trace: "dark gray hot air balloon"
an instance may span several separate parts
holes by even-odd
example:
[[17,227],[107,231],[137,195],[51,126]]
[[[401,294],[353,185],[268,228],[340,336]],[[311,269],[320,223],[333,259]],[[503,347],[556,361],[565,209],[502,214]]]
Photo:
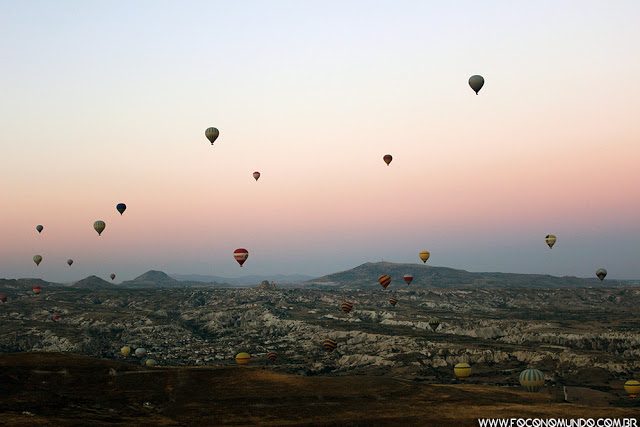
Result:
[[44,227],[42,226],[44,225],[38,225],[37,224],[36,229],[39,232],[37,233],[41,233],[42,232]]
[[67,262],[67,263],[70,267],[72,265],[74,261],[72,259],[68,259]]
[[127,208],[126,204],[122,203],[118,203],[116,206],[117,211],[122,215]]
[[596,272],[596,276],[602,281],[603,281],[607,274],[607,270],[603,268],[599,268]]
[[210,127],[206,129],[205,134],[207,138],[211,143],[212,146],[218,137],[219,136],[219,132],[218,128]]
[[35,255],[33,258],[33,260],[37,266],[42,262],[43,258],[41,255]]
[[484,84],[484,79],[482,76],[478,75],[474,75],[470,77],[469,82],[470,87],[475,91],[475,92],[477,96],[479,91],[480,91]]

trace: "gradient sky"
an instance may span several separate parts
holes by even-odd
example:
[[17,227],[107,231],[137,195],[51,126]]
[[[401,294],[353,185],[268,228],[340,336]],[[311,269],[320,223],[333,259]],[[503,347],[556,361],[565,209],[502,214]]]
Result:
[[[65,282],[114,271],[124,281],[154,267],[168,272],[224,275],[295,273],[320,275],[350,268],[367,261],[417,262],[422,248],[433,252],[429,264],[478,271],[530,272],[592,277],[598,266],[608,268],[610,279],[640,278],[640,1],[289,1],[0,1],[0,138],[1,150],[0,277],[38,277]],[[486,84],[477,97],[467,84],[472,74],[483,74]],[[232,258],[236,247],[246,247],[251,255],[242,270]],[[220,128],[221,136],[212,147],[203,135],[208,126]],[[546,233],[558,234],[558,244],[550,251],[543,240]],[[108,222],[101,238],[91,228],[97,218]],[[119,201],[129,207],[122,218],[114,209]],[[35,253],[45,258],[37,269],[31,259]],[[381,159],[387,152],[395,158],[388,168]],[[34,229],[36,223],[46,226],[41,236]],[[263,174],[257,183],[251,175],[255,169]]]

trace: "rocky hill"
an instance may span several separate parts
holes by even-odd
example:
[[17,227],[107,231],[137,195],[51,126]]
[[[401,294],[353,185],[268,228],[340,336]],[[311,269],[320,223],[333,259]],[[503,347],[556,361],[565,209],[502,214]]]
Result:
[[[413,275],[412,287],[432,286],[437,287],[517,287],[548,288],[584,287],[593,286],[603,286],[603,283],[596,279],[587,279],[570,276],[559,277],[550,275],[486,272],[472,272],[444,267],[436,267],[428,265],[415,263],[410,264],[406,263],[375,262],[377,263],[366,263],[352,269],[328,275],[305,282],[305,284],[312,285],[334,286],[345,288],[371,288],[380,287],[377,280],[380,275],[387,274],[392,277],[392,286],[406,286],[403,280],[405,274]],[[609,281],[605,280],[604,285],[607,286],[618,285],[618,281]]]
[[74,288],[93,289],[114,289],[118,287],[118,286],[107,281],[95,275],[91,275],[91,276],[76,282],[70,286]]

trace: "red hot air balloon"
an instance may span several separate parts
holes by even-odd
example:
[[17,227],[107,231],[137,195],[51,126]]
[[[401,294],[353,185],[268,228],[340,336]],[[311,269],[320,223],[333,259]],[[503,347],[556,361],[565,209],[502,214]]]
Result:
[[413,279],[413,276],[409,274],[405,274],[403,277],[404,280],[409,286]]
[[353,302],[348,301],[344,301],[341,305],[341,310],[346,314],[347,314],[352,311],[353,307]]
[[387,154],[383,156],[383,158],[384,162],[388,165],[390,164],[393,158],[391,155]]
[[7,299],[7,295],[3,293],[0,293],[0,302],[2,303],[6,303],[8,298]]
[[391,278],[390,276],[385,274],[386,275],[381,275],[378,279],[379,284],[385,289],[388,287],[391,282]]
[[241,267],[242,267],[244,263],[248,258],[249,254],[247,250],[243,248],[239,248],[234,251],[234,257]]
[[41,286],[37,285],[35,286],[33,286],[32,289],[33,293],[37,295],[41,293],[41,288],[42,290]]
[[51,317],[51,320],[57,322],[60,320],[61,320],[61,315],[57,313],[53,313]]
[[390,304],[393,306],[395,306],[396,305],[398,301],[395,297],[391,297],[389,300]]
[[276,352],[271,351],[267,353],[267,359],[273,363],[275,363],[276,360],[278,355],[277,354]]

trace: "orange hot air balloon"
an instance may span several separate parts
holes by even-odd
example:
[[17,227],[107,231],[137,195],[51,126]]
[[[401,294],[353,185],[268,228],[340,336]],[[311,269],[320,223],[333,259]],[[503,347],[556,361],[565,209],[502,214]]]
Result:
[[385,274],[383,275],[381,275],[378,279],[379,284],[385,289],[388,287],[391,282],[391,278],[389,275]]
[[41,286],[37,285],[35,286],[33,286],[32,289],[33,293],[37,295],[40,294],[42,289]]
[[237,364],[240,365],[245,365],[249,363],[251,358],[250,354],[245,352],[241,352],[236,355],[235,359]]
[[353,302],[348,301],[344,301],[341,305],[341,310],[345,313],[347,314],[352,311],[353,307]]
[[390,164],[393,158],[391,155],[387,154],[383,156],[383,158],[384,162],[388,165]]
[[325,339],[323,343],[323,346],[324,350],[330,353],[334,351],[337,347],[337,342],[331,339]]
[[393,306],[395,306],[396,305],[398,301],[395,297],[391,297],[389,300],[389,303]]
[[254,173],[253,171],[253,176],[256,181],[260,178],[261,175],[260,172],[256,171]]
[[276,363],[275,362],[278,356],[276,352],[271,351],[269,352],[268,352],[266,356],[268,360],[272,362],[272,363]]
[[404,280],[409,286],[413,279],[413,276],[409,274],[405,274],[403,277]]

